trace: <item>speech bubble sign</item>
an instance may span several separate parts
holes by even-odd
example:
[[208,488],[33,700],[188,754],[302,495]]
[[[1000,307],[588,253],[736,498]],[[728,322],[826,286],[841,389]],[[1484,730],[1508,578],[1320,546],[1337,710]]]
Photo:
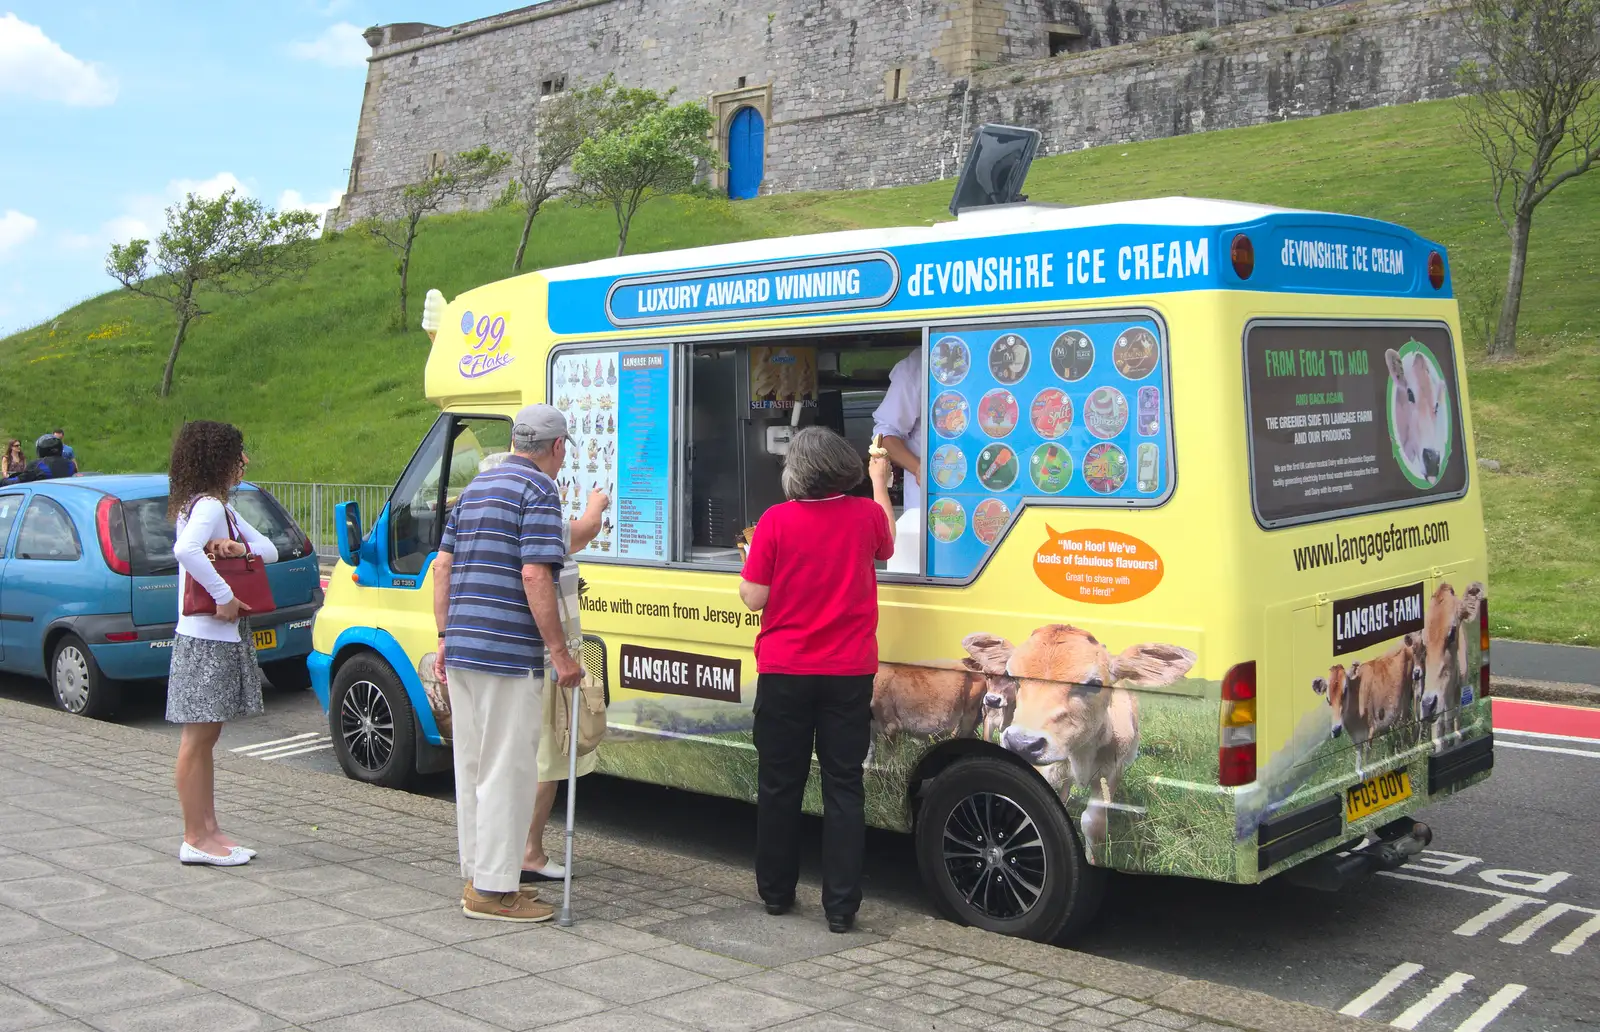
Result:
[[1047,526],[1048,539],[1036,550],[1033,563],[1035,574],[1052,591],[1075,601],[1103,604],[1119,604],[1140,598],[1154,590],[1164,577],[1164,562],[1152,547],[1139,539],[1116,531],[1090,528],[1059,532]]

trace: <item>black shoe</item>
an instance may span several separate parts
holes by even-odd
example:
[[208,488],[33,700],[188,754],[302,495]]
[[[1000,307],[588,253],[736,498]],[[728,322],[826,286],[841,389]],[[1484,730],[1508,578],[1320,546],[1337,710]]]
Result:
[[785,900],[776,902],[766,902],[765,907],[767,914],[774,916],[780,916],[789,912],[792,908],[795,902],[793,896]]
[[855,925],[855,914],[829,914],[827,920],[829,931],[833,933],[848,933]]

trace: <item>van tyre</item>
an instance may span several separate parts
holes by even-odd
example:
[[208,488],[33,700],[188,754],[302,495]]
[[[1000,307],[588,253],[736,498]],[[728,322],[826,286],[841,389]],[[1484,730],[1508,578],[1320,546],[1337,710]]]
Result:
[[941,913],[952,921],[1019,938],[1051,942],[1073,936],[1093,918],[1104,892],[1104,872],[1088,865],[1061,802],[1039,777],[1011,762],[993,757],[971,757],[957,762],[938,774],[923,794],[916,826],[916,851],[923,880]]
[[90,649],[82,639],[74,634],[67,634],[57,640],[51,650],[48,671],[48,678],[56,706],[67,712],[96,719],[105,719],[115,711],[121,701],[122,685],[106,677],[100,669]]
[[343,663],[334,678],[330,695],[329,722],[334,751],[345,773],[352,779],[389,788],[405,789],[415,781],[415,717],[405,688],[387,663],[376,654],[362,653]]

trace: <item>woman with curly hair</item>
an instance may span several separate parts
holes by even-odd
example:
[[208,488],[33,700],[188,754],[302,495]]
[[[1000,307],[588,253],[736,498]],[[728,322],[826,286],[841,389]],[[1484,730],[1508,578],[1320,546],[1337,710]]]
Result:
[[176,783],[186,829],[178,858],[187,865],[239,866],[257,855],[220,832],[215,815],[213,751],[224,721],[262,713],[261,679],[245,607],[209,560],[253,553],[269,563],[277,561],[276,546],[243,519],[227,500],[242,481],[249,461],[239,429],[227,423],[199,420],[184,424],[173,447],[169,473],[169,517],[177,521],[174,554],[180,566],[179,600],[183,599],[189,578],[199,583],[216,600],[216,615],[179,615],[170,668],[166,720],[184,725],[176,765]]

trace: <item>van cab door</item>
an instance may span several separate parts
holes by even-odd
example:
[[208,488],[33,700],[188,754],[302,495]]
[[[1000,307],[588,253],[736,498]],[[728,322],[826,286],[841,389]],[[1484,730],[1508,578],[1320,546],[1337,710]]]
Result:
[[58,501],[35,493],[23,507],[15,543],[0,574],[0,605],[4,605],[7,618],[0,622],[0,646],[9,656],[9,668],[34,675],[44,674],[43,636],[46,625],[56,611],[94,612],[104,604],[95,589],[102,587],[88,572],[82,541],[70,515]]
[[10,622],[10,615],[5,607],[4,575],[11,553],[11,541],[18,517],[26,500],[27,491],[7,491],[0,494],[0,660],[4,660],[4,625]]

